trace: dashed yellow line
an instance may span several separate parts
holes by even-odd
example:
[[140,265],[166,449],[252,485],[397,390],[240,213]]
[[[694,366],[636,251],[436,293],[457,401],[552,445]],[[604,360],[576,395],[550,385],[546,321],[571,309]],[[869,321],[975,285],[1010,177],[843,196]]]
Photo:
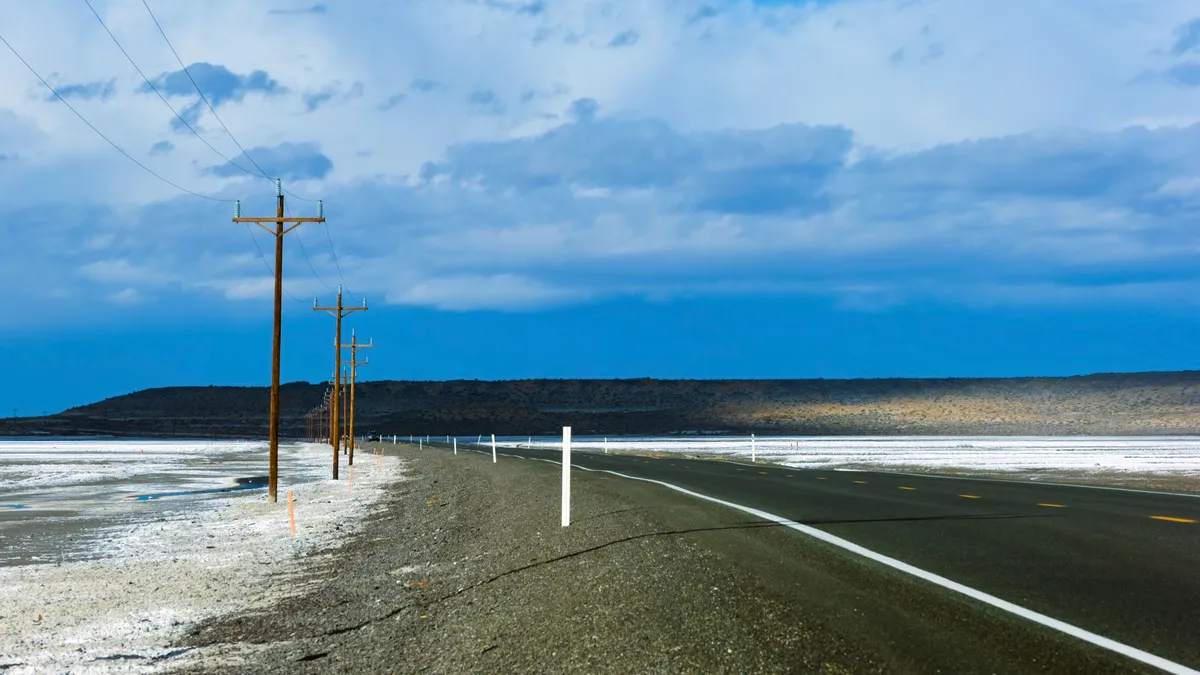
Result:
[[764,471],[759,471],[760,474],[764,475],[768,475],[768,472]]
[[959,496],[963,498],[974,499],[978,499],[982,497],[978,495],[962,494],[961,494],[957,496]]
[[1042,507],[1057,508],[1065,508],[1065,506],[1061,504],[1051,503],[1040,503],[1037,505]]
[[737,471],[743,471],[746,469],[740,468],[738,468],[734,470]]
[[900,486],[899,489],[909,491],[915,491],[916,489],[917,488],[906,486]]
[[858,480],[854,480],[853,482],[857,484],[866,484],[866,481]]
[[791,478],[789,477],[794,477],[794,475],[790,474],[786,474],[785,476]]
[[1175,517],[1165,516],[1157,516],[1149,516],[1153,519],[1172,522],[1185,523],[1194,523],[1197,521],[1193,519]]
[[817,477],[818,480],[827,480],[827,477]]

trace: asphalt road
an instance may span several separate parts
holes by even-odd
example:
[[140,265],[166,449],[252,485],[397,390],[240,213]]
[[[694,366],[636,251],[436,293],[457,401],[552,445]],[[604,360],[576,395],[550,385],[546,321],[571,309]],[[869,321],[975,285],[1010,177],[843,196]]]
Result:
[[[811,526],[900,561],[1061,621],[1196,670],[1200,667],[1200,497],[1059,485],[920,476],[883,472],[808,470],[716,460],[691,460],[575,451],[572,465],[661,481]],[[500,461],[513,461],[514,456],[560,460],[561,451],[502,447]],[[980,611],[996,611],[980,602]],[[479,450],[464,444],[459,451]]]

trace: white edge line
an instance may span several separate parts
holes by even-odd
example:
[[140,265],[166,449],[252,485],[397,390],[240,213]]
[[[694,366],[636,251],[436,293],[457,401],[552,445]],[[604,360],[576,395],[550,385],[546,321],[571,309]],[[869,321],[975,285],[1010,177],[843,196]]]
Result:
[[[606,473],[633,480],[657,484],[693,497],[725,506],[779,524],[874,561],[1052,629],[1175,675],[1200,675],[1199,671],[1042,614],[869,549],[821,530],[763,511],[699,493],[662,481],[632,476],[615,471],[574,466],[583,471]],[[561,464],[551,459],[530,458],[554,464]]]

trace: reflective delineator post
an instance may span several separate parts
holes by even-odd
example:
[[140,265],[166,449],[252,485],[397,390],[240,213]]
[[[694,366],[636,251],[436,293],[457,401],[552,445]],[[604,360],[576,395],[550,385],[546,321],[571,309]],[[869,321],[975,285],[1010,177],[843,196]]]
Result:
[[457,453],[457,438],[453,438],[453,449],[455,456]]
[[418,438],[418,443],[419,449],[423,449],[423,439]]
[[571,427],[563,427],[562,464],[562,506],[561,525],[566,528],[570,523],[570,474],[571,452]]
[[608,440],[606,436],[604,439],[604,453],[608,455]]
[[491,440],[492,454],[493,462],[496,463],[496,447],[495,436],[493,433],[491,436]]
[[756,438],[754,434],[751,434],[752,454],[752,462],[756,462]]

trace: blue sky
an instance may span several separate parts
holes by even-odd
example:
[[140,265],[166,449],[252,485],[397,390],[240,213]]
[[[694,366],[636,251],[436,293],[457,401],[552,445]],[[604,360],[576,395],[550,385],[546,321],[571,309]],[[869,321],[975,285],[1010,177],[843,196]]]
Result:
[[[372,307],[346,324],[377,343],[365,376],[379,378],[643,377],[820,377],[1046,375],[1200,367],[1200,278],[1200,11],[1191,0],[979,3],[974,0],[775,2],[634,2],[451,0],[325,2],[150,2],[163,28],[239,147],[200,99],[141,2],[91,3],[151,84],[147,85],[81,0],[5,4],[2,34],[89,121],[138,161],[205,200],[163,183],[115,152],[0,47],[0,194],[0,353],[6,367],[0,412],[39,413],[159,384],[266,384],[269,374],[271,276],[252,239],[269,255],[272,242],[230,222],[234,198],[248,215],[273,212],[273,186],[244,172],[257,164],[299,196],[323,199],[330,230],[306,225],[287,240],[284,379],[317,381],[331,374],[331,318],[310,311],[313,295],[327,302],[340,282]],[[292,215],[313,215],[315,204],[288,199]]]

